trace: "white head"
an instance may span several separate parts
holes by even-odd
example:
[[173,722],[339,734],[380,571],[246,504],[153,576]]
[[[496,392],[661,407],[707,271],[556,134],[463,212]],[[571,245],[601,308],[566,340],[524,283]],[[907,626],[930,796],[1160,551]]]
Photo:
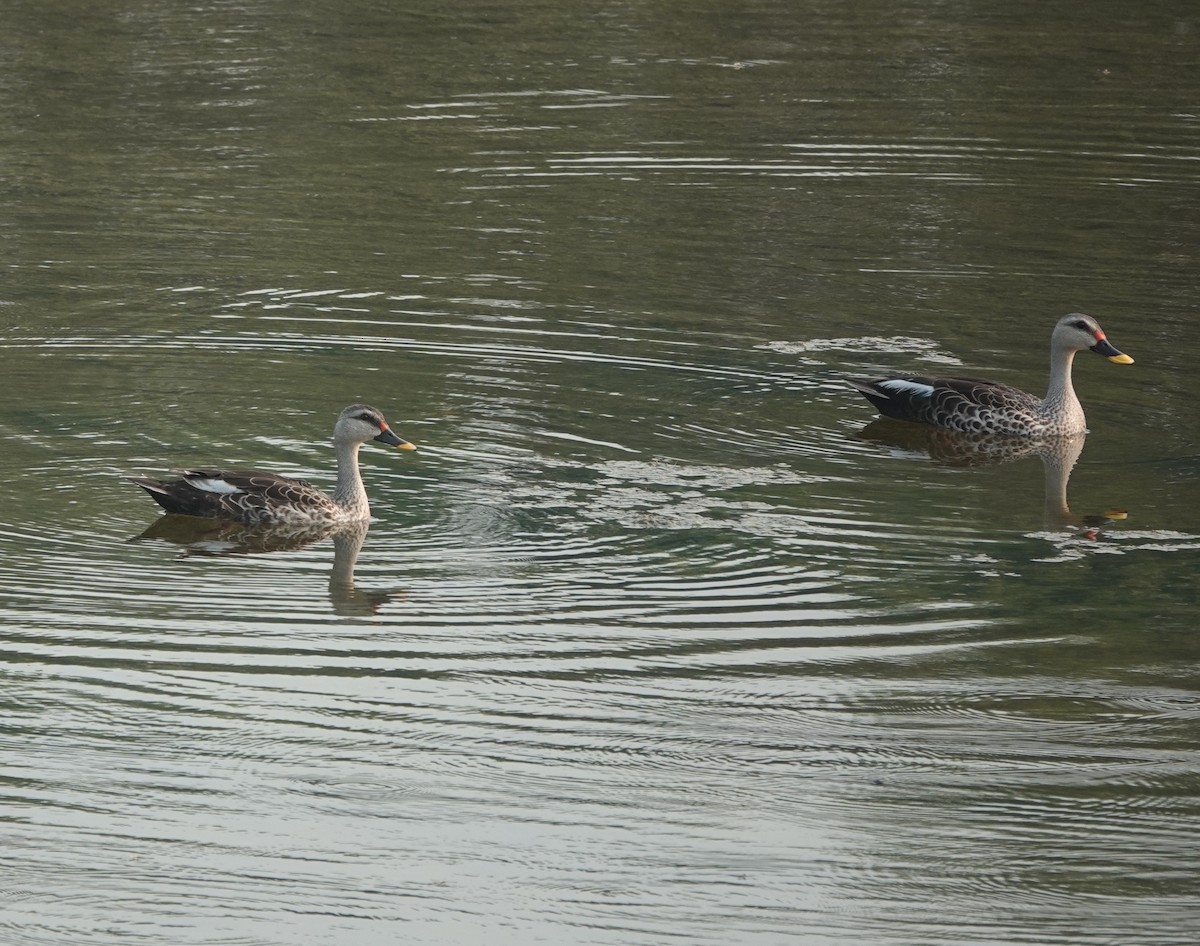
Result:
[[1052,348],[1056,351],[1075,352],[1085,350],[1090,350],[1107,358],[1116,364],[1132,364],[1133,359],[1119,351],[1107,341],[1105,334],[1095,319],[1083,313],[1072,313],[1059,320],[1052,334]]
[[335,425],[334,432],[334,442],[360,444],[373,440],[401,449],[410,450],[415,449],[414,445],[398,437],[389,427],[382,413],[373,407],[363,404],[353,404],[342,410]]

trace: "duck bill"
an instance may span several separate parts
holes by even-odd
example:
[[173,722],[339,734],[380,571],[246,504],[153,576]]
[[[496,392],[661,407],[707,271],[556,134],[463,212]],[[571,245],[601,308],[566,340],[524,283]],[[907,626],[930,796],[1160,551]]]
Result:
[[1090,350],[1105,357],[1111,362],[1118,364],[1130,364],[1134,363],[1134,359],[1115,348],[1103,335],[1098,333],[1096,344],[1091,346]]
[[375,441],[404,450],[416,450],[415,445],[402,439],[392,432],[390,428],[384,428],[379,435],[373,438]]

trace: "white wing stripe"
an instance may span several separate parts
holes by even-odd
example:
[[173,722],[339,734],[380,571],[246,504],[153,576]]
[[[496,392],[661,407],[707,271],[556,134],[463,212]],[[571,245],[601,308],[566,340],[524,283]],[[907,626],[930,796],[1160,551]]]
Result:
[[242,493],[240,489],[222,479],[193,477],[187,477],[186,481],[192,486],[197,489],[215,494],[228,495]]
[[907,394],[911,396],[927,398],[931,397],[934,389],[931,385],[923,384],[902,379],[890,379],[878,383],[880,387],[898,394]]

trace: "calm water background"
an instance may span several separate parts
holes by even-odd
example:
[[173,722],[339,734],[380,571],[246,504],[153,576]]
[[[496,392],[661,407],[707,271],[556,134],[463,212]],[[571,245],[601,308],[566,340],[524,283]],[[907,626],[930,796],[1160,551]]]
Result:
[[[1200,548],[1200,429],[1193,391],[1200,220],[1200,14],[1193,3],[767,2],[360,2],[58,3],[6,2],[0,52],[0,620],[0,940],[7,944],[833,944],[1186,944],[1200,937],[1197,553]],[[1075,378],[1092,427],[1067,488],[1073,514],[1129,513],[1096,529],[1053,514],[1050,459],[963,467],[868,431],[869,406],[839,381],[845,373],[950,367],[1040,389],[1051,323],[1074,309],[1097,315],[1134,367],[1081,355]],[[340,407],[359,398],[378,405],[420,452],[363,451],[375,519],[364,541],[269,550],[216,534],[143,536],[158,510],[117,477],[203,462],[253,464],[331,482],[330,427]]]

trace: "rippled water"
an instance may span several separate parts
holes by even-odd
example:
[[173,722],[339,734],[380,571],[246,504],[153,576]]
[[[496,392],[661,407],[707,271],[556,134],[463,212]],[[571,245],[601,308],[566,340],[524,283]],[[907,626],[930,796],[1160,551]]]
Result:
[[[0,55],[2,318],[0,594],[4,657],[0,941],[17,944],[569,943],[1182,944],[1200,936],[1193,849],[1200,794],[1195,620],[1200,426],[1187,384],[1197,256],[1196,15],[1185,5],[1093,5],[1086,20],[1027,4],[996,14],[908,5],[759,2],[732,7],[502,3],[399,10],[373,5],[17,6]],[[959,443],[878,421],[843,376],[904,368],[979,372],[1035,390],[1045,383],[1046,338],[1056,317],[1089,310],[1137,364],[1119,368],[1084,353],[1075,370],[1091,433],[1041,453]],[[261,466],[331,485],[330,429],[340,407],[361,398],[382,408],[416,454],[365,447],[362,463],[375,517],[365,534],[284,538],[168,518],[119,477],[200,463]]]

